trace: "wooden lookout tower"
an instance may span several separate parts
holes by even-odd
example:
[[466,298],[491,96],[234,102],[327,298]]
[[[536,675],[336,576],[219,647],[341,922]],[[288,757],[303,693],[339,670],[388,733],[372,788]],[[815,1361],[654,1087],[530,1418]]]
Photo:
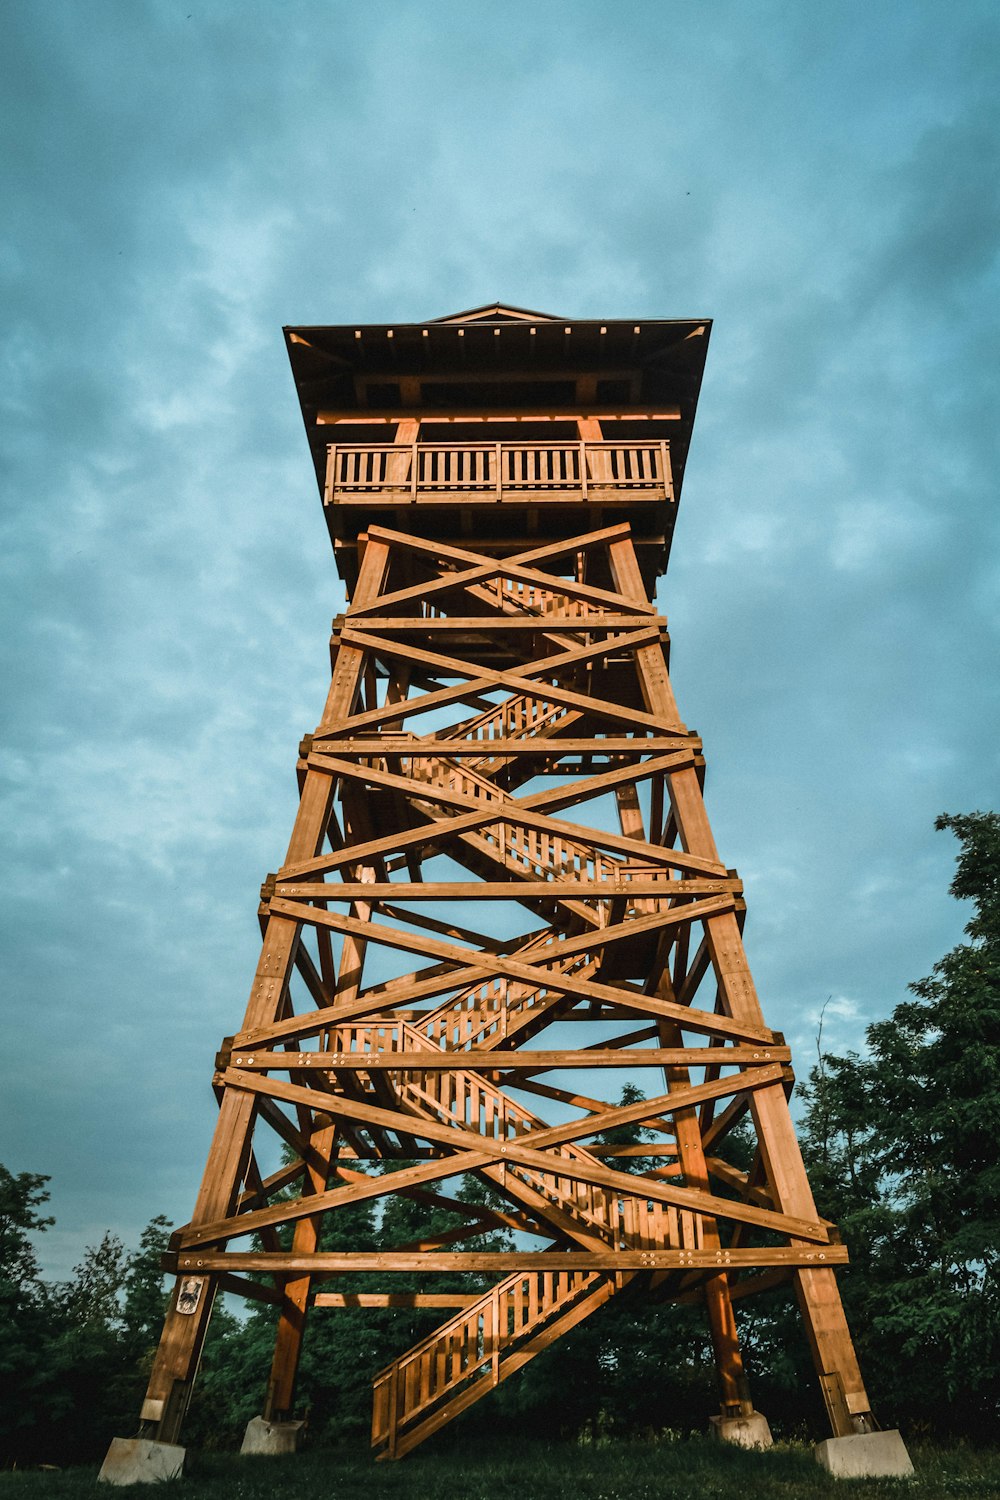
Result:
[[[832,1467],[850,1450],[857,1472],[879,1472],[899,1434],[877,1433],[836,1285],[848,1252],[815,1208],[789,1114],[790,1052],[763,1014],[743,952],[743,886],[717,851],[703,803],[703,745],[683,721],[669,679],[666,625],[653,596],[667,562],[711,326],[706,321],[573,321],[495,305],[416,325],[288,328],[288,350],[337,565],[350,602],[333,626],[331,687],[317,728],[299,747],[300,804],[283,865],[262,887],[260,958],[243,1022],[215,1060],[219,1117],[192,1219],[174,1235],[170,1264],[177,1278],[135,1440],[115,1440],[103,1477],[156,1477],[181,1463],[180,1432],[215,1295],[221,1291],[279,1304],[271,1378],[247,1443],[273,1452],[296,1443],[295,1380],[307,1319],[348,1300],[345,1275],[377,1272],[382,1286],[359,1301],[441,1307],[441,1325],[374,1377],[373,1444],[384,1457],[402,1457],[614,1297],[702,1303],[719,1373],[719,1435],[750,1444],[771,1441],[745,1380],[733,1303],[787,1280],[797,1298],[834,1439],[823,1445]],[[343,1209],[394,1194],[452,1208],[459,1226],[431,1242],[331,1252],[326,1231]],[[475,1272],[462,1293],[394,1293],[394,1275]],[[753,1165],[740,1172],[726,1151],[737,1126],[752,1136]],[[468,1246],[490,1230],[508,1230],[507,1249],[485,1252]],[[472,1177],[486,1186],[473,1206],[455,1190]],[[642,1127],[642,1144],[610,1144],[626,1125]]]

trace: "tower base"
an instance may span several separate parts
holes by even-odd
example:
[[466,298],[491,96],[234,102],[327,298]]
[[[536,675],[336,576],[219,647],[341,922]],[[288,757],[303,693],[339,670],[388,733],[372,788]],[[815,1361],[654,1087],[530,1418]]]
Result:
[[726,1416],[718,1415],[710,1417],[710,1432],[718,1440],[749,1449],[766,1449],[772,1446],[773,1441],[768,1422],[764,1415],[755,1410],[748,1414],[737,1416]]
[[301,1445],[305,1427],[305,1421],[271,1422],[259,1415],[248,1422],[240,1452],[244,1455],[284,1455],[296,1452]]
[[120,1486],[141,1483],[157,1483],[181,1477],[184,1470],[186,1451],[185,1447],[139,1438],[133,1439],[113,1438],[98,1477],[99,1482]]
[[817,1444],[814,1451],[817,1461],[834,1476],[840,1478],[890,1477],[906,1477],[914,1474],[914,1469],[898,1429],[831,1438]]

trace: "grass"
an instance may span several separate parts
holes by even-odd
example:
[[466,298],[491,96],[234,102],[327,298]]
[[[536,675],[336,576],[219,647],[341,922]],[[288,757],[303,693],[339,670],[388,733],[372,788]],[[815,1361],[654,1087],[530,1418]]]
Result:
[[[595,1445],[525,1442],[510,1449],[482,1444],[419,1452],[399,1464],[375,1463],[362,1451],[312,1449],[290,1458],[243,1458],[227,1454],[192,1454],[187,1477],[162,1487],[163,1500],[384,1500],[794,1500],[837,1495],[842,1500],[899,1500],[1000,1499],[1000,1450],[917,1448],[912,1454],[917,1474],[913,1480],[837,1481],[817,1466],[809,1446],[783,1443],[766,1453],[743,1452],[700,1438],[656,1443],[611,1442]],[[97,1485],[95,1468],[58,1471],[23,1471],[0,1474],[0,1500],[103,1500],[115,1493]],[[126,1491],[134,1497],[150,1494],[146,1486]]]

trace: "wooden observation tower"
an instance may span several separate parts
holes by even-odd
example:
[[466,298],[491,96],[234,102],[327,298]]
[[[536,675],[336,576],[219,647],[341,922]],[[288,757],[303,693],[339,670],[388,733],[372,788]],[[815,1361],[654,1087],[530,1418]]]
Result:
[[[574,322],[494,305],[419,325],[289,328],[286,339],[337,563],[351,602],[334,624],[331,687],[318,727],[299,747],[300,804],[284,863],[262,888],[262,949],[244,1020],[215,1062],[219,1117],[193,1219],[173,1237],[177,1281],[142,1411],[141,1439],[113,1444],[131,1479],[171,1467],[215,1294],[220,1290],[280,1304],[271,1379],[250,1446],[294,1446],[295,1378],[308,1312],[347,1300],[322,1288],[332,1275],[379,1272],[384,1288],[364,1303],[442,1306],[442,1325],[374,1378],[373,1445],[399,1458],[617,1296],[703,1302],[719,1375],[719,1435],[754,1444],[771,1440],[746,1388],[733,1303],[785,1280],[793,1283],[834,1436],[870,1474],[891,1434],[876,1432],[835,1280],[848,1252],[815,1208],[789,1114],[790,1050],[766,1022],[744,956],[742,884],[719,856],[702,801],[702,744],[683,722],[668,676],[666,623],[652,597],[665,570],[710,331],[706,321]],[[456,1209],[462,1226],[433,1241],[370,1253],[323,1250],[324,1226],[351,1205],[396,1193]],[[395,1295],[393,1273],[476,1271],[481,1291]],[[747,1121],[756,1151],[747,1174],[727,1160],[727,1134]],[[515,1231],[510,1250],[480,1254],[462,1244],[496,1227]],[[475,1208],[454,1196],[464,1173],[491,1189]],[[607,1132],[641,1123],[643,1145],[608,1146]],[[646,1098],[620,1104],[624,1079],[641,1084]],[[275,1169],[275,1137],[292,1158]]]

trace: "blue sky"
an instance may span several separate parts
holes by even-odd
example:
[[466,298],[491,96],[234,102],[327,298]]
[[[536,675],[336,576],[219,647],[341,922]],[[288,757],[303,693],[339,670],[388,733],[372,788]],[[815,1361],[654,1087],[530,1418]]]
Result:
[[420,320],[496,299],[576,318],[713,317],[715,325],[669,576],[663,590],[682,714],[706,739],[709,806],[720,847],[748,884],[748,948],[770,1022],[786,1031],[807,1071],[823,1002],[830,1045],[851,1047],[960,936],[963,914],[947,894],[954,850],[934,815],[998,806],[998,70],[1000,15],[994,3],[579,0],[368,0],[9,0],[0,14],[4,135],[2,281],[4,723],[0,814],[7,867],[3,969],[7,1038],[0,1158],[10,1169],[49,1172],[57,1223],[42,1248],[49,1273],[61,1276],[109,1226],[132,1242],[150,1215],[188,1216],[211,1129],[213,1052],[240,1019],[257,954],[256,889],[282,855],[294,810],[294,755],[324,701],[328,622],[342,605],[280,335],[282,323]]

